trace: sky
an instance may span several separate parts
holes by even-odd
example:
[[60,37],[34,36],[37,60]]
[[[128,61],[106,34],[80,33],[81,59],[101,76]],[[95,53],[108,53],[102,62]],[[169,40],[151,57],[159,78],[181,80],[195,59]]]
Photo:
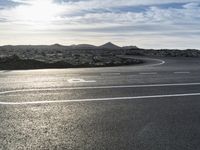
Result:
[[121,46],[130,45],[135,45],[142,48],[177,48],[184,49],[191,48],[200,49],[200,0],[120,0],[0,0],[0,45],[36,45],[40,44],[45,45],[59,43],[64,45],[79,44],[85,43],[89,44],[100,45],[109,41]]

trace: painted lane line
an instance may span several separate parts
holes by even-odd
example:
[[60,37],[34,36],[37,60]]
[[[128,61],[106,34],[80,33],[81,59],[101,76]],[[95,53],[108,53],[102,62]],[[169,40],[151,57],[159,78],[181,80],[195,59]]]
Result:
[[101,73],[102,76],[108,76],[117,75],[121,75],[121,73]]
[[129,85],[113,86],[97,86],[83,87],[85,86],[81,87],[71,87],[57,88],[35,89],[26,89],[16,90],[4,91],[0,92],[0,95],[8,94],[12,93],[23,92],[30,92],[47,91],[51,91],[68,90],[77,90],[94,89],[103,89],[120,88],[137,88],[154,87],[164,87],[181,86],[189,86],[200,85],[200,83],[176,83],[174,84],[157,84],[141,85]]
[[65,74],[68,76],[80,76],[82,74]]
[[141,75],[154,75],[158,73],[156,72],[145,72],[147,73],[143,72],[145,73],[138,73]]
[[[161,59],[155,59],[155,58],[141,58],[141,57],[136,57],[136,58],[138,58],[138,59],[143,59],[143,60],[154,60],[154,61],[158,61],[159,63],[156,63],[156,64],[146,64],[144,65],[144,68],[145,66],[159,66],[162,65],[166,63],[164,60],[161,60]],[[132,57],[128,57],[128,58],[132,58]],[[126,58],[126,57],[125,57]],[[135,57],[134,57],[135,58]]]
[[164,65],[166,62],[164,60],[158,59],[150,59],[153,60],[159,61],[161,62],[157,64],[153,64],[145,65],[146,66],[153,66],[151,67],[156,66]]
[[86,80],[77,78],[74,78],[66,80],[70,83],[93,83],[97,81],[93,80]]
[[174,72],[174,74],[190,74],[190,72]]
[[161,61],[161,63],[150,65],[153,66],[159,66],[165,64],[166,62],[162,60],[156,59],[157,60]]
[[106,101],[123,100],[131,100],[144,99],[161,98],[178,97],[183,97],[196,96],[200,96],[200,93],[188,93],[184,94],[177,94],[163,95],[159,95],[143,96],[126,97],[104,98],[88,99],[79,99],[65,100],[49,101],[40,101],[24,102],[0,102],[0,105],[25,105],[42,104],[59,103],[64,103],[81,102],[85,102],[102,101]]

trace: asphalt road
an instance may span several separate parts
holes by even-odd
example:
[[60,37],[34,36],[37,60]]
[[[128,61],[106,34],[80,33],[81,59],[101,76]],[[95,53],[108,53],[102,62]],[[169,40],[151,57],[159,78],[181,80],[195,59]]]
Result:
[[125,149],[144,150],[200,150],[200,59],[196,58],[167,58],[161,59],[145,59],[146,63],[142,65],[117,67],[99,68],[66,69],[17,71],[0,71],[0,149],[43,149],[55,149],[80,150],[84,149],[88,150],[121,150]]

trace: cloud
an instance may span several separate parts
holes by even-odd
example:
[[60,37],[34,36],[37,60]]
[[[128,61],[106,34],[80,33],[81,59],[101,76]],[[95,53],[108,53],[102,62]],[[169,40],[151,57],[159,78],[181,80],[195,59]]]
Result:
[[[156,22],[163,22],[161,23],[170,22],[177,22],[185,19],[184,17],[190,21],[194,19],[199,17],[199,3],[191,2],[193,3],[185,3],[189,0],[168,0],[164,1],[150,0],[143,0],[139,1],[133,0],[106,0],[102,1],[96,0],[78,0],[74,1],[68,0],[56,0],[57,4],[54,4],[55,0],[44,0],[41,2],[38,0],[12,0],[12,2],[21,3],[21,5],[14,8],[8,9],[0,10],[0,14],[1,18],[7,19],[12,21],[13,20],[17,20],[22,21],[28,18],[28,14],[30,19],[32,17],[30,11],[37,14],[37,9],[42,16],[43,13],[47,14],[46,10],[51,9],[53,11],[58,11],[54,14],[49,13],[51,10],[48,13],[53,17],[55,21],[69,21],[75,23],[95,23],[93,24],[100,23],[126,24],[149,22],[147,23]],[[169,4],[173,2],[174,3],[178,3],[183,7],[179,8],[171,8]],[[158,5],[163,5],[167,3],[169,8],[162,8]],[[137,6],[139,5],[145,5],[145,7]],[[27,14],[27,18],[23,18]],[[25,4],[31,4],[29,5],[23,5]],[[36,5],[36,8],[32,7]]]
[[[19,33],[28,34],[37,33],[38,36],[47,37],[42,34],[51,34],[59,39],[59,37],[68,37],[75,39],[79,36],[79,42],[86,37],[91,40],[91,37],[98,37],[98,42],[108,39],[104,37],[109,37],[119,42],[119,39],[127,39],[127,37],[135,39],[139,39],[144,38],[147,43],[143,45],[149,45],[147,39],[152,35],[158,41],[160,36],[168,42],[171,40],[166,40],[167,38],[171,37],[179,39],[179,44],[186,39],[193,36],[200,38],[200,5],[199,0],[167,0],[163,1],[153,0],[106,0],[102,1],[98,0],[23,0],[16,0],[4,1],[0,0],[0,28],[4,29],[0,33],[4,34],[9,33],[9,34],[16,33],[20,35]],[[196,46],[197,42],[195,42]]]
[[0,9],[6,8],[9,7],[14,7],[21,4],[21,3],[13,1],[7,0],[0,0]]
[[188,3],[183,6],[183,7],[187,9],[191,9],[196,8],[194,9],[199,8],[200,4],[199,6],[199,3],[196,3],[194,2],[192,3]]

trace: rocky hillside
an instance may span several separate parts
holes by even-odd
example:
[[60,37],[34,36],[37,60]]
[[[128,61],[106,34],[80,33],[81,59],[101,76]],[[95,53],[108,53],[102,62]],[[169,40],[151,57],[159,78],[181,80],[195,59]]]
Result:
[[198,50],[191,50],[193,49],[185,50],[172,50],[164,49],[160,50],[146,49],[130,49],[125,52],[126,55],[131,55],[148,56],[165,57],[200,57],[200,51]]
[[0,47],[0,69],[27,69],[50,68],[61,68],[84,67],[96,67],[111,66],[115,66],[135,64],[142,63],[142,60],[131,59],[127,59],[119,57],[120,56],[130,55],[137,56],[166,57],[200,57],[200,51],[191,49],[187,50],[172,50],[164,49],[160,50],[146,49],[141,49],[135,46],[130,46],[120,47],[109,42],[101,46],[96,46],[87,44],[73,45],[69,46],[65,46],[58,44],[51,45],[47,46],[43,45],[31,46],[30,45],[12,46],[9,45]]
[[79,57],[75,57],[73,60],[75,61],[58,61],[49,63],[41,61],[30,59],[20,59],[18,56],[14,55],[9,57],[4,57],[0,58],[0,69],[3,70],[8,70],[27,69],[35,69],[54,68],[68,68],[87,67],[105,67],[112,66],[131,65],[143,63],[143,61],[135,59],[131,59],[116,57],[97,57],[91,58],[83,57],[85,58]]

